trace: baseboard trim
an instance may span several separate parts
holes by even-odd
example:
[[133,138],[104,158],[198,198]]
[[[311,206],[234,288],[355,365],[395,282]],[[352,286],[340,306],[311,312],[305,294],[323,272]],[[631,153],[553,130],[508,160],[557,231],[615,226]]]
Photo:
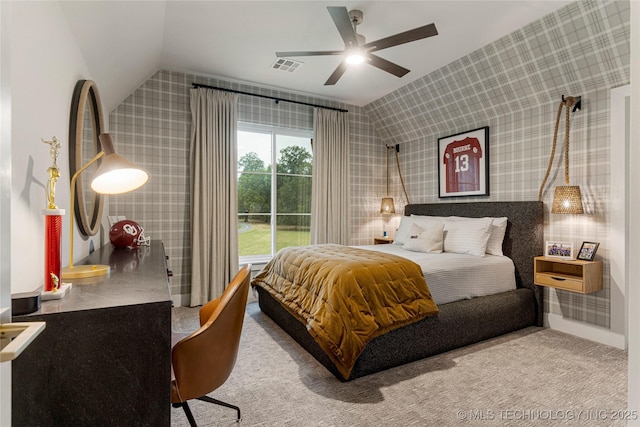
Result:
[[177,307],[188,306],[190,305],[190,294],[174,294],[170,296],[173,302],[173,305]]
[[626,343],[625,336],[604,328],[565,318],[559,315],[551,313],[544,313],[544,326],[548,327],[551,329],[570,334],[582,338],[621,349],[626,349]]

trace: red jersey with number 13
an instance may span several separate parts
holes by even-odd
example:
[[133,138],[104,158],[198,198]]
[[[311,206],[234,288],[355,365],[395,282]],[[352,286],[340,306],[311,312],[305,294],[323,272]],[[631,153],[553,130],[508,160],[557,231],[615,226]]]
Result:
[[446,148],[443,159],[446,169],[446,189],[447,193],[474,191],[480,191],[480,160],[483,155],[481,147],[477,138],[472,138],[468,137],[462,140],[449,143]]

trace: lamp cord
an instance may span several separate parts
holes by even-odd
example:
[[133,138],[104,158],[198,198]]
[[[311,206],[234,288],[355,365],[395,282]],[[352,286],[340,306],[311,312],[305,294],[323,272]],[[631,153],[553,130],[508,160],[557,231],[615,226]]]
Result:
[[542,201],[542,196],[544,188],[550,173],[554,158],[556,149],[558,132],[560,119],[563,106],[566,107],[565,124],[565,136],[564,159],[565,167],[564,174],[565,184],[569,186],[569,140],[570,118],[570,108],[574,105],[576,101],[574,97],[568,96],[561,101],[558,108],[554,131],[554,135],[552,148],[549,163],[543,180],[539,190],[538,201]]
[[388,156],[389,148],[387,145],[386,156],[386,195],[388,198],[389,194],[389,175]]
[[403,190],[406,200],[407,204],[411,204],[410,203],[407,192],[406,191],[405,185],[401,171],[398,157],[398,152],[399,151],[395,150],[395,154],[398,171]]

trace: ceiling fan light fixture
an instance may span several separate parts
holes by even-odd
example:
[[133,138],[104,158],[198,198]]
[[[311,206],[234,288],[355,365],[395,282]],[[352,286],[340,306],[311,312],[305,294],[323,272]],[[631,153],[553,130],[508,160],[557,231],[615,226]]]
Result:
[[354,48],[352,48],[347,51],[346,61],[348,64],[355,65],[363,63],[365,60],[365,53],[363,49],[358,47]]

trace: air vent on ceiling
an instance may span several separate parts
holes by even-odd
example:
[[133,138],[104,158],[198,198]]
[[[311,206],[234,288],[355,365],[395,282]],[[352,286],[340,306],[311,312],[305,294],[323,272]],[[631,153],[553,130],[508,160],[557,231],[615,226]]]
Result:
[[302,62],[296,61],[289,59],[283,58],[279,58],[271,65],[273,69],[285,71],[289,72],[293,72],[300,68],[303,64]]

